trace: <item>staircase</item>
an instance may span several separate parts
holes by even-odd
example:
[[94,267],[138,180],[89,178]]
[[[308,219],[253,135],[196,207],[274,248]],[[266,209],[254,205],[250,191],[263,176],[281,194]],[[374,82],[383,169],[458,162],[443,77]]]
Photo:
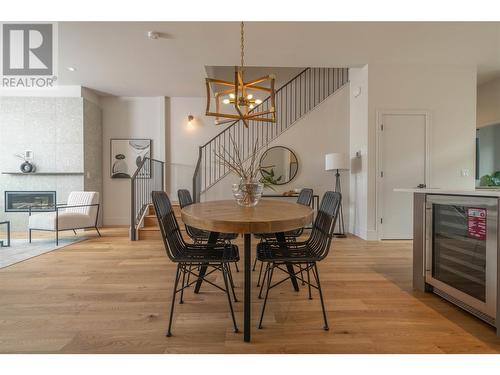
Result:
[[[152,204],[148,205],[144,216],[143,217],[142,226],[137,229],[137,240],[161,240],[161,234],[154,208]],[[181,211],[179,205],[173,202],[173,207],[176,218],[179,223],[180,229],[182,234],[185,239],[187,238],[185,234],[185,228],[182,222],[181,215]]]
[[153,205],[148,205],[147,210],[145,213],[143,220],[143,226],[138,228],[138,234],[137,239],[140,240],[161,239],[160,231],[157,219],[155,213]]
[[[268,146],[271,142],[331,95],[348,83],[348,68],[307,68],[276,91],[275,101],[276,105],[276,123],[266,123],[250,120],[248,128],[245,127],[242,121],[235,121],[216,136],[200,147],[198,159],[193,177],[193,198],[195,202],[199,202],[202,194],[207,191],[227,175],[229,171],[226,166],[218,164],[213,154],[222,147],[232,155],[233,151],[230,139],[232,138],[239,147],[243,160],[247,160],[252,153],[253,147],[256,143],[258,151]],[[270,102],[268,97],[260,105],[255,107],[254,111],[269,111]]]
[[154,191],[164,191],[164,162],[146,157],[144,158],[131,179],[131,206],[130,229],[130,240],[147,239],[152,236],[157,236],[161,238],[159,234],[159,229],[152,205],[151,193]]

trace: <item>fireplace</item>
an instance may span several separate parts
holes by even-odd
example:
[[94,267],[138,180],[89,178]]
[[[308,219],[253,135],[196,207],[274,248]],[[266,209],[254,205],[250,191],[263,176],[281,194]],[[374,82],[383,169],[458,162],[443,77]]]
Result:
[[5,212],[28,212],[30,207],[32,212],[44,212],[53,211],[56,203],[56,191],[5,191]]

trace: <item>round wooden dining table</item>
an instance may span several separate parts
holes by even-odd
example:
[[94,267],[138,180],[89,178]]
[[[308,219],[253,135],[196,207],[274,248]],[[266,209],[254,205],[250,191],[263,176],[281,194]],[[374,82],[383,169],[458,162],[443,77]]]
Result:
[[[254,207],[242,207],[232,200],[222,200],[197,203],[184,207],[181,211],[182,220],[187,225],[211,232],[208,243],[216,243],[220,233],[236,233],[243,234],[244,240],[244,341],[250,342],[251,336],[251,234],[260,233],[274,233],[279,243],[286,244],[284,232],[304,227],[312,221],[314,211],[309,207],[295,203],[275,200],[262,200]],[[202,281],[200,277],[195,288],[195,293],[199,293]],[[298,290],[298,282],[293,276],[291,280],[295,290]],[[207,267],[202,267],[199,275],[204,275]],[[293,267],[290,263],[287,267],[289,271],[293,272]]]

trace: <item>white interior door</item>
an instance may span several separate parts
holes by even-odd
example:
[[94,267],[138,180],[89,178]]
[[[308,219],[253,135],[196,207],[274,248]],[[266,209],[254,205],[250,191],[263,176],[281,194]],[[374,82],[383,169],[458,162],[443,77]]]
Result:
[[413,231],[413,217],[412,213],[413,193],[394,192],[394,188],[414,188],[421,184],[426,184],[426,123],[427,119],[425,114],[402,114],[382,113],[379,117],[379,140],[378,187],[379,239],[411,239]]

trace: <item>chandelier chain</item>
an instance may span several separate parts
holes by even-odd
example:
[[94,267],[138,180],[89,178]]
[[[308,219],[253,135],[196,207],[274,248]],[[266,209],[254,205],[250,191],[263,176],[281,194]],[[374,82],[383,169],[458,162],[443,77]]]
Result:
[[243,71],[244,65],[244,23],[242,20],[241,25],[241,37],[240,41],[241,57],[241,71]]

